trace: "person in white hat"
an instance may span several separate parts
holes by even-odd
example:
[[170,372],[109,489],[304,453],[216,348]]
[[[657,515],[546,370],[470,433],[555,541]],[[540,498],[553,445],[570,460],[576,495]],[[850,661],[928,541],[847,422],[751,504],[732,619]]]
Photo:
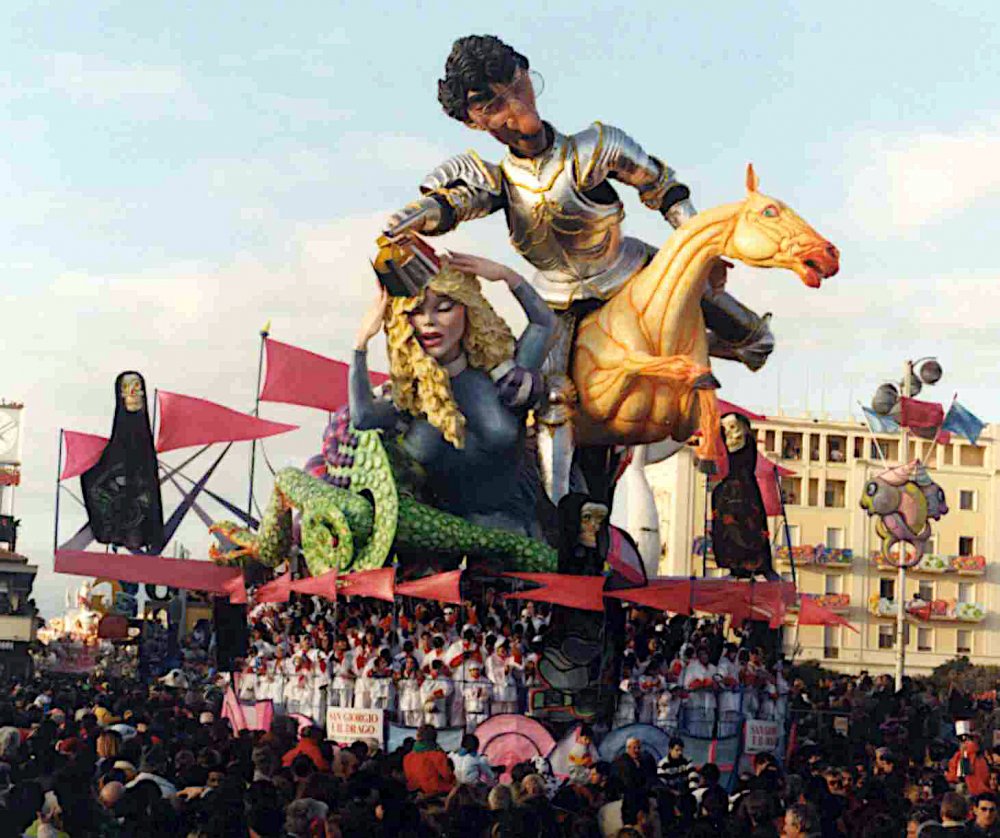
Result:
[[448,725],[448,709],[449,701],[454,689],[451,679],[445,675],[443,661],[433,661],[431,668],[431,677],[427,678],[421,686],[421,696],[423,703],[424,722],[440,730]]
[[463,697],[466,732],[472,733],[478,725],[485,721],[490,715],[490,704],[493,686],[488,679],[483,676],[483,666],[478,660],[472,660],[468,666],[468,674],[463,690]]
[[511,657],[509,651],[509,642],[505,636],[498,640],[494,654],[489,657],[486,664],[486,672],[488,679],[493,685],[493,710],[495,714],[517,712],[518,689],[517,673],[519,666]]

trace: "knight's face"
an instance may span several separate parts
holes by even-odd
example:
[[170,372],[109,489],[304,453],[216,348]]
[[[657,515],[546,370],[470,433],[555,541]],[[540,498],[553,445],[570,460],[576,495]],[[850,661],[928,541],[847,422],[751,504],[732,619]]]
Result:
[[808,287],[819,288],[823,279],[834,276],[839,271],[839,252],[835,246],[819,234],[792,209],[776,199],[758,192],[756,177],[749,168],[747,179],[748,195],[737,217],[733,234],[727,242],[725,255],[755,267],[776,267],[794,271]]
[[520,154],[530,156],[541,151],[545,142],[544,126],[538,113],[535,98],[535,92],[529,73],[519,68],[510,82],[490,85],[489,91],[470,92],[468,106],[469,126],[486,131],[497,140]]
[[122,377],[120,384],[120,394],[126,410],[131,413],[139,412],[143,409],[145,397],[144,389],[141,378],[137,375],[133,374],[128,374]]

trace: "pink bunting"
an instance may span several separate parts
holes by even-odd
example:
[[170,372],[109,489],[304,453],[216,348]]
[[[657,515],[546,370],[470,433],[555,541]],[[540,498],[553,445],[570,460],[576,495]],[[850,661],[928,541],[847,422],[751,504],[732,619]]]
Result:
[[283,603],[288,601],[290,595],[292,580],[290,571],[266,583],[257,590],[254,598],[256,603]]
[[160,585],[208,592],[218,595],[229,595],[231,602],[246,602],[242,568],[221,566],[212,562],[139,554],[122,554],[69,550],[56,550],[54,560],[54,572],[99,578],[106,577],[125,582]]
[[[270,339],[265,339],[265,347],[267,362],[266,376],[260,397],[262,401],[285,403],[317,408],[331,412],[339,410],[348,401],[348,365],[301,348]],[[369,377],[373,385],[377,386],[387,380],[389,376],[371,371]]]
[[691,614],[693,592],[692,587],[693,581],[689,578],[678,578],[676,579],[661,579],[651,580],[647,586],[606,592],[605,596],[672,613]]
[[340,577],[339,593],[344,596],[356,596],[369,597],[386,601],[393,601],[397,591],[395,584],[395,570],[391,567],[354,572]]
[[222,442],[228,442],[258,439],[295,430],[298,426],[261,419],[203,399],[159,390],[158,395],[160,415],[156,449],[160,453],[180,448]]
[[589,611],[604,611],[603,592],[605,580],[603,576],[595,576],[548,573],[510,572],[502,575],[542,584],[541,588],[506,594],[504,598],[546,602]]
[[316,577],[310,577],[292,581],[290,587],[292,591],[308,595],[316,595],[331,601],[335,601],[338,593],[337,586],[338,573],[335,569]]
[[461,569],[437,574],[397,585],[395,594],[400,595],[456,604],[460,604],[462,600],[459,588],[462,573]]
[[65,430],[63,434],[64,450],[64,460],[60,480],[64,480],[78,476],[88,470],[98,462],[108,442],[107,438],[101,436],[80,432]]
[[842,616],[837,614],[811,597],[802,596],[798,619],[798,625],[826,625],[830,626],[841,625],[846,627],[856,633],[860,633],[858,629]]

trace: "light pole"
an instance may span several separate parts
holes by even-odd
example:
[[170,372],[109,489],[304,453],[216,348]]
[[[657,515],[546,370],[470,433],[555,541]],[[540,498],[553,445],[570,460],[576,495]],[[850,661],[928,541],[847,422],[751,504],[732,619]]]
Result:
[[[899,556],[896,591],[896,602],[897,606],[895,642],[896,650],[895,675],[895,687],[897,692],[902,689],[906,654],[905,639],[905,591],[907,566],[905,545],[901,542],[899,546]],[[904,363],[904,372],[901,384],[901,395],[908,400],[919,392],[923,383],[931,385],[939,381],[942,374],[941,366],[934,357],[924,357],[916,361],[908,360]],[[872,405],[876,413],[887,415],[892,412],[898,402],[895,396],[898,391],[890,384],[884,384],[879,387]],[[910,433],[907,424],[900,420],[901,442],[900,463],[904,465],[908,462]],[[917,367],[917,375],[913,374]],[[914,383],[917,389],[914,393]]]

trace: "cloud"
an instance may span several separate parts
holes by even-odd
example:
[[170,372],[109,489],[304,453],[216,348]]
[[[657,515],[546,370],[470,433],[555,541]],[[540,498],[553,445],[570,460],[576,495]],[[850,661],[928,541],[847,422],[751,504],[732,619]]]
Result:
[[209,108],[200,101],[193,86],[182,69],[178,67],[119,62],[105,56],[61,51],[47,56],[48,71],[46,80],[49,90],[61,93],[75,103],[95,107],[125,105],[134,111],[150,116],[173,112],[188,118],[205,118],[211,114]]
[[1000,115],[954,131],[927,131],[892,134],[863,134],[852,139],[847,153],[857,171],[846,176],[850,185],[845,211],[856,218],[871,234],[910,235],[921,228],[956,215],[983,198],[1000,195],[1000,168],[995,164],[1000,157]]

